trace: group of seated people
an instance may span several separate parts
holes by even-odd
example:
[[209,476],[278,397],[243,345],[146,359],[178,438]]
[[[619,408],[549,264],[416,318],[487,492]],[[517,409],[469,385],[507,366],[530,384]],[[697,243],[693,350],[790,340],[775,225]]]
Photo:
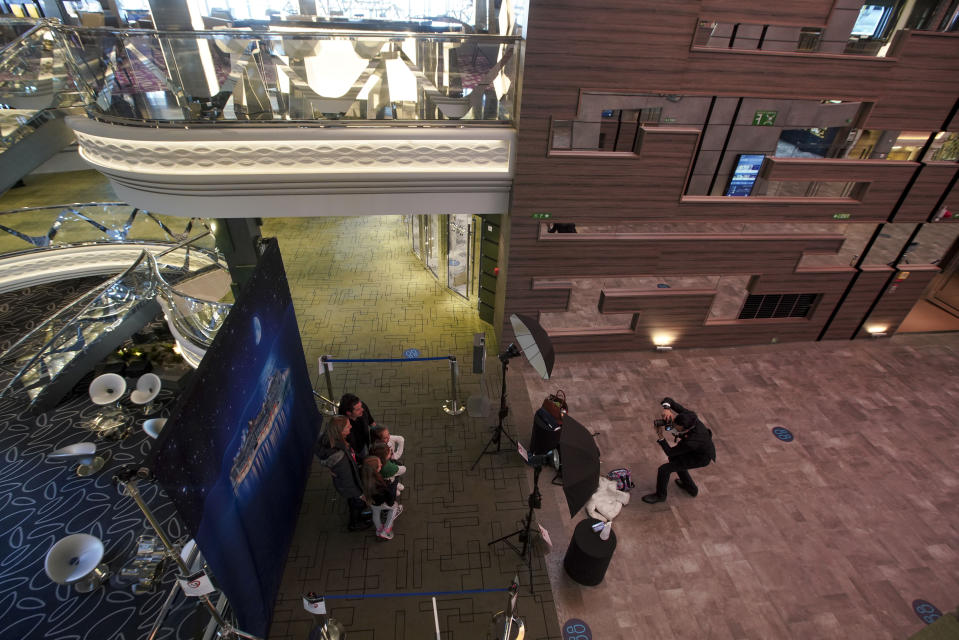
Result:
[[402,436],[391,434],[387,426],[377,425],[367,405],[355,395],[347,393],[340,399],[337,415],[329,419],[315,446],[315,452],[322,465],[330,469],[335,489],[347,500],[349,507],[349,530],[356,531],[375,525],[377,537],[386,541],[393,538],[393,522],[404,509],[397,499],[405,486],[398,480],[407,470],[400,462],[405,442]]

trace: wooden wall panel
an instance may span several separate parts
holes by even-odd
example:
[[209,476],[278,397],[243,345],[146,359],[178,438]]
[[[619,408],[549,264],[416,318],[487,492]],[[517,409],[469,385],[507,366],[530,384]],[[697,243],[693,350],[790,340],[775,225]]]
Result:
[[791,158],[769,158],[763,165],[761,176],[772,180],[827,181],[859,182],[868,184],[865,194],[861,198],[862,208],[856,211],[856,220],[862,219],[863,215],[889,215],[917,169],[920,163],[879,160],[864,160],[830,159],[826,160]]
[[703,18],[725,22],[757,22],[757,16],[766,24],[780,25],[811,26],[825,25],[834,4],[834,0],[796,0],[772,3],[764,0],[703,0],[700,9]]
[[843,302],[841,307],[831,322],[822,339],[829,339],[848,340],[852,338],[857,328],[864,318],[873,302],[894,270],[890,267],[878,266],[863,268],[850,291]]
[[605,289],[600,292],[599,307],[600,313],[627,313],[642,309],[646,301],[655,298],[665,298],[670,300],[672,312],[678,316],[684,313],[691,313],[701,320],[709,310],[716,294],[715,290],[640,290],[618,289]]
[[850,198],[731,198],[720,196],[681,196],[700,132],[696,130],[668,128],[643,129],[639,154],[561,154],[543,158],[535,152],[524,152],[523,142],[530,139],[521,133],[521,148],[513,194],[514,223],[527,213],[548,212],[556,219],[580,222],[595,221],[760,220],[831,221],[834,215],[849,213],[858,221],[885,221],[917,163],[880,161],[774,159],[768,163],[770,176],[791,179],[847,180],[871,182],[863,201]]
[[690,52],[681,91],[709,92],[721,95],[764,97],[802,97],[872,102],[876,99],[879,87],[897,63],[893,59],[829,54],[781,52],[756,50],[710,49],[697,47]]
[[[899,271],[893,279],[880,293],[879,301],[873,309],[862,328],[856,335],[857,339],[870,337],[867,331],[867,325],[882,325],[887,327],[887,334],[892,335],[911,310],[931,280],[941,272],[940,268],[930,265],[915,265],[906,270]],[[899,279],[903,273],[908,273],[908,277],[902,280]]]
[[956,181],[951,188],[945,198],[942,206],[951,213],[949,220],[959,220],[959,181]]
[[924,131],[938,131],[943,127],[959,95],[959,33],[903,32],[895,54],[897,62],[888,76],[875,86],[878,91],[877,101],[864,126],[868,128],[881,129]]
[[513,254],[510,259],[508,291],[511,297],[530,290],[531,277],[611,277],[659,274],[668,275],[707,275],[769,273],[793,274],[804,251],[837,252],[845,239],[841,236],[801,237],[762,236],[716,239],[695,236],[640,240],[600,234],[557,234],[538,240],[512,238]]
[[915,181],[909,189],[907,196],[895,215],[893,222],[925,222],[935,211],[936,204],[946,191],[959,170],[959,164],[942,162],[924,165]]
[[[837,300],[853,274],[850,269],[837,273],[827,271],[802,273],[797,276],[795,285],[787,285],[789,277],[773,278],[767,286],[797,289],[824,294],[809,318],[796,318],[753,320],[707,320],[714,295],[712,291],[659,290],[644,292],[624,292],[615,303],[615,312],[608,306],[606,312],[634,313],[633,331],[592,329],[588,330],[569,329],[548,332],[557,351],[609,351],[654,349],[654,336],[667,335],[673,337],[673,347],[684,348],[723,345],[739,345],[816,339]],[[635,302],[635,308],[629,308],[629,301]],[[608,297],[616,297],[615,289]]]
[[[564,310],[571,290],[563,281],[548,288],[539,286],[548,279],[658,275],[754,275],[753,286],[763,291],[823,292],[812,319],[708,322],[706,314],[713,294],[703,292],[677,297],[606,290],[603,311],[623,310],[635,303],[634,330],[602,328],[554,332],[557,351],[651,349],[650,331],[668,329],[680,333],[678,346],[753,344],[775,340],[815,340],[855,272],[848,269],[795,271],[803,251],[838,252],[842,237],[813,242],[807,237],[754,239],[705,236],[685,239],[563,234],[540,238],[540,223],[530,215],[547,211],[555,222],[595,223],[646,222],[832,222],[837,213],[859,222],[885,222],[919,164],[882,161],[772,161],[767,168],[770,179],[869,182],[856,198],[783,199],[682,196],[701,135],[699,129],[665,127],[642,130],[638,152],[610,155],[549,153],[550,122],[575,119],[581,91],[804,99],[839,99],[865,103],[869,128],[912,131],[938,129],[959,97],[959,34],[920,33],[901,37],[889,58],[690,47],[698,19],[809,26],[825,24],[832,12],[832,0],[790,0],[771,4],[757,0],[614,0],[599,5],[559,0],[531,3],[525,61],[522,110],[510,220],[505,313]],[[827,337],[849,337],[874,299],[883,273],[863,272],[836,317]],[[904,203],[898,221],[918,221],[948,185],[948,168],[924,168]],[[953,187],[946,204],[959,216],[959,192]],[[504,324],[504,338],[511,338],[508,322]]]
[[838,269],[819,269],[801,270],[792,275],[774,274],[767,274],[751,278],[748,288],[749,293],[758,295],[779,294],[821,293],[825,290],[831,292],[844,289],[855,273],[855,269],[849,267]]

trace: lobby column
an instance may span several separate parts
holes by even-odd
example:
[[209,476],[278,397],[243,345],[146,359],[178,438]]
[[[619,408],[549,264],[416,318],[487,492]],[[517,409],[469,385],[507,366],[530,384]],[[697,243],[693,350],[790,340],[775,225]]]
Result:
[[231,288],[235,299],[239,299],[239,293],[251,276],[257,264],[260,253],[260,226],[263,221],[259,218],[229,218],[215,220],[214,235],[217,249],[224,255],[232,281]]

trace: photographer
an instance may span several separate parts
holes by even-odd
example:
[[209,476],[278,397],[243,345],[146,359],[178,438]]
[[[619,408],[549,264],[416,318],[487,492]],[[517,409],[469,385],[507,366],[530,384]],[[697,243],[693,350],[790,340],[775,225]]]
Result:
[[[687,470],[707,466],[711,461],[715,461],[715,449],[712,439],[712,433],[698,418],[696,414],[668,397],[662,400],[662,419],[654,422],[657,435],[657,441],[668,457],[668,462],[658,467],[656,492],[643,496],[642,501],[652,504],[666,500],[668,479],[671,473],[675,471],[677,475],[676,484],[694,497],[698,494],[698,489]],[[672,447],[667,443],[665,435],[667,431],[673,434],[675,443]]]

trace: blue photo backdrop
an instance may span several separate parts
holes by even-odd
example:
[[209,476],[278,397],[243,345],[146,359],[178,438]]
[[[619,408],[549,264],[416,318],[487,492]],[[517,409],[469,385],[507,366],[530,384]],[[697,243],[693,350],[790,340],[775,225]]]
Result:
[[268,246],[257,267],[197,371],[192,386],[181,395],[148,463],[202,550],[218,587],[227,595],[236,614],[239,629],[266,638],[287,554],[301,505],[321,418],[315,405],[292,302],[278,247],[274,239]]

